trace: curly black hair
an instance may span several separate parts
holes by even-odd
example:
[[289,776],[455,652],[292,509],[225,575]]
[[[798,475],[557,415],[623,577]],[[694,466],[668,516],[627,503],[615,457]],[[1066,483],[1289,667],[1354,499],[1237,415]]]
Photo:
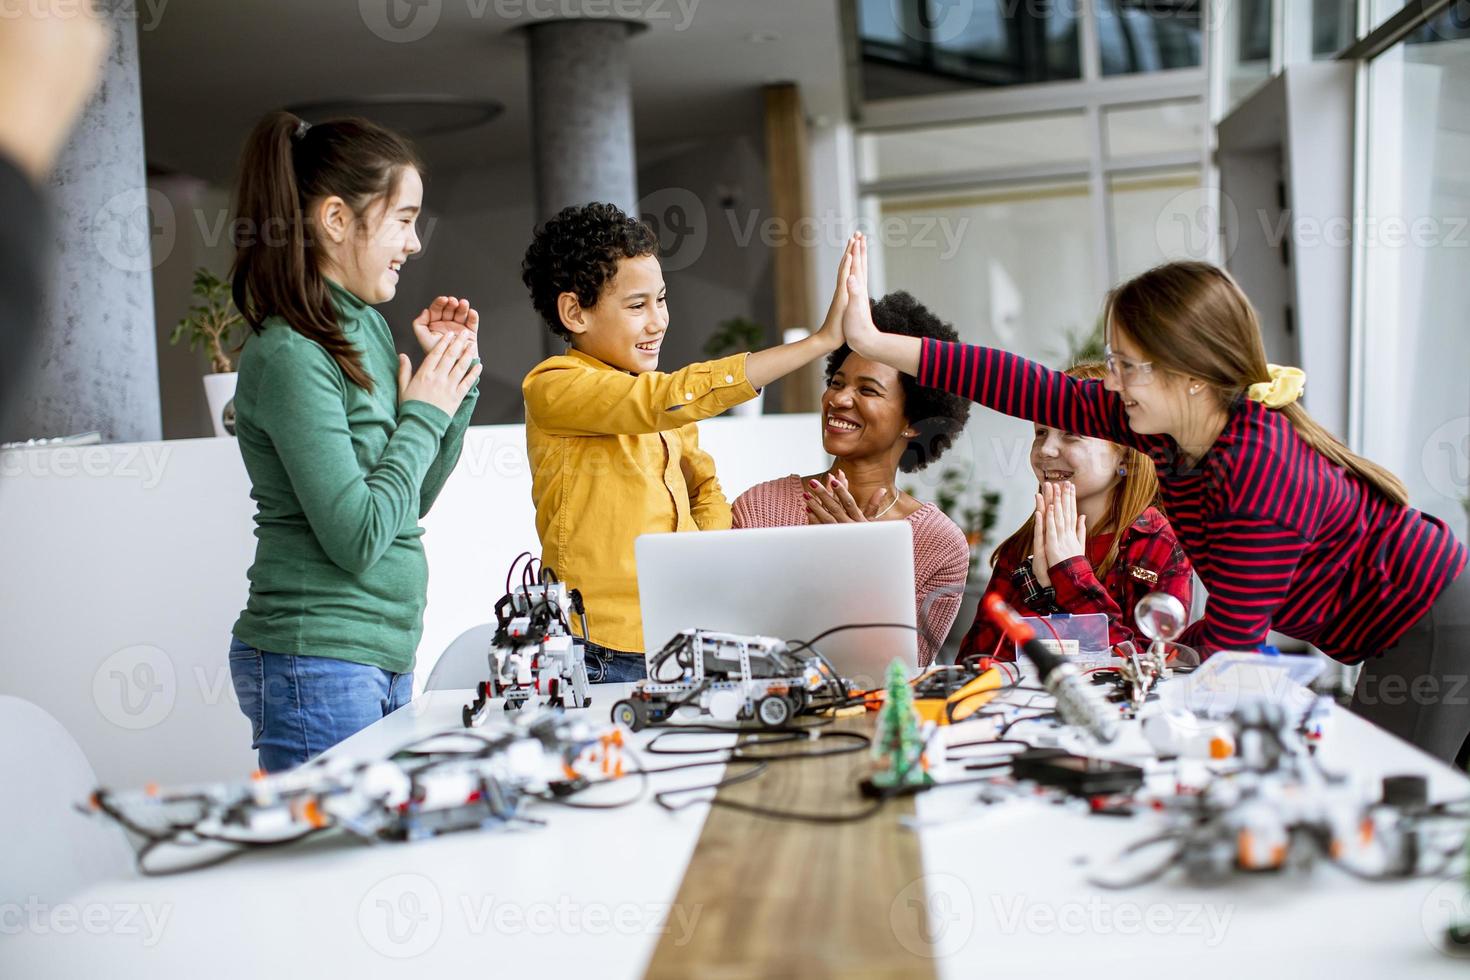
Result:
[[[904,401],[904,414],[918,435],[909,442],[898,465],[902,472],[910,473],[926,468],[950,448],[968,420],[971,402],[963,397],[919,384],[916,378],[900,372]],[[872,318],[879,330],[886,333],[951,342],[959,341],[959,336],[953,327],[942,321],[906,291],[895,291],[872,303]],[[826,366],[826,379],[829,383],[853,350],[845,344],[829,355]]]
[[530,293],[533,307],[555,335],[569,341],[572,335],[563,324],[557,306],[558,297],[563,293],[573,292],[584,309],[595,306],[604,288],[615,276],[619,260],[658,253],[658,238],[647,225],[608,202],[566,207],[537,230],[522,262],[522,279]]

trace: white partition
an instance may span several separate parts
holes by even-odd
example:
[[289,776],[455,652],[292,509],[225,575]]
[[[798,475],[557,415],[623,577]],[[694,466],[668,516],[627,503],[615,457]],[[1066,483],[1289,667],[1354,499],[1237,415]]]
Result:
[[[227,666],[228,633],[246,597],[246,572],[254,552],[248,481],[234,440],[208,439],[92,447],[0,452],[0,692],[31,700],[54,716],[76,737],[105,786],[236,777],[254,767],[247,721],[238,709]],[[424,527],[431,581],[416,680],[420,690],[438,654],[463,629],[491,618],[510,560],[521,550],[538,551],[522,426],[489,426],[470,429],[463,456]],[[764,479],[796,472],[813,473],[826,465],[815,415],[715,419],[701,425],[701,444],[715,456],[728,497]]]

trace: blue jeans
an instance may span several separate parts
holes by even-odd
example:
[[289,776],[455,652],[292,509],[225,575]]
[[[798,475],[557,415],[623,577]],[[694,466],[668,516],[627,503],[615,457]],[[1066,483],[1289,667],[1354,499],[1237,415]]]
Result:
[[232,637],[229,662],[233,684],[241,709],[252,725],[252,748],[258,749],[260,769],[275,773],[299,765],[409,702],[412,697],[412,673],[395,674],[380,668],[326,657],[287,655],[263,652]]
[[584,659],[590,683],[631,683],[646,677],[646,664],[642,653],[626,653],[609,649],[587,641],[585,645],[586,653]]

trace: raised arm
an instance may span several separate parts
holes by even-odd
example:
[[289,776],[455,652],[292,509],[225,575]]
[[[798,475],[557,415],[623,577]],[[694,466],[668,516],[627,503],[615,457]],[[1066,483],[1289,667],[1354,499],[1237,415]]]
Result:
[[1065,431],[1135,446],[1139,445],[1138,437],[1130,431],[1122,399],[1099,382],[1078,380],[1021,357],[997,349],[881,333],[872,320],[867,287],[865,240],[854,249],[853,272],[848,281],[848,300],[843,324],[847,342],[859,355],[883,362],[918,379],[921,384],[955,393],[997,411]]

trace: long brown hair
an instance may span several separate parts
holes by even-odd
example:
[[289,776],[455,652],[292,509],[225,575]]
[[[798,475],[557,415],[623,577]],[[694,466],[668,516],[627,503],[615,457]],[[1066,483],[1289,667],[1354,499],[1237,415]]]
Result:
[[[1116,564],[1124,531],[1132,525],[1144,511],[1158,502],[1158,485],[1154,465],[1148,457],[1135,449],[1120,446],[1125,474],[1113,488],[1103,521],[1099,527],[1088,529],[1089,534],[1112,533],[1113,537],[1106,555],[1094,571],[1098,579],[1103,580]],[[1017,531],[996,548],[991,557],[992,568],[1004,561],[1006,568],[1018,567],[1029,553],[1034,541],[1034,513]],[[1065,373],[1080,380],[1103,380],[1107,374],[1105,365],[1094,362],[1084,362],[1073,366]]]
[[[1227,271],[1204,262],[1174,262],[1149,270],[1117,288],[1109,295],[1104,323],[1129,335],[1152,361],[1173,373],[1198,378],[1216,392],[1222,407],[1228,410],[1250,385],[1271,380],[1258,318],[1248,298]],[[1408,505],[1408,495],[1404,483],[1389,470],[1355,454],[1315,420],[1297,402],[1278,409],[1308,446],[1332,463],[1352,473],[1375,492],[1395,504]]]
[[306,216],[312,204],[330,196],[340,196],[355,215],[364,215],[374,202],[394,196],[407,166],[423,171],[417,154],[405,139],[364,119],[342,118],[307,127],[299,117],[284,111],[266,114],[248,137],[241,158],[232,231],[236,252],[231,271],[233,303],[257,334],[267,316],[280,316],[296,331],[323,346],[350,380],[370,392],[374,386],[354,345],[343,336],[329,289],[312,249],[312,231]]

